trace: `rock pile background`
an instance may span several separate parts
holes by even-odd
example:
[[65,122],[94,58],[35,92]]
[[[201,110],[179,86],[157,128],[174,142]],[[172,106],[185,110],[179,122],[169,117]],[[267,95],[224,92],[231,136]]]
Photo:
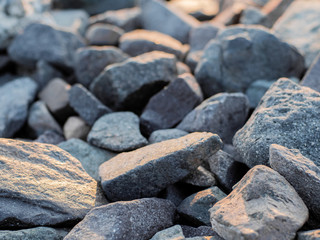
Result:
[[0,0],[0,239],[32,240],[41,239],[171,240],[262,239],[320,239],[320,2],[316,0],[116,0]]

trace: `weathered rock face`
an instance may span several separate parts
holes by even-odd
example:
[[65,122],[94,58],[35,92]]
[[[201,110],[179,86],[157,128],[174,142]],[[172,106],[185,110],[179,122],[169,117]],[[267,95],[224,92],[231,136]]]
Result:
[[29,104],[34,100],[36,93],[37,89],[37,85],[34,81],[29,78],[21,78],[9,82],[5,84],[0,87],[0,105],[1,103],[0,112],[0,137],[11,137],[21,128],[25,121],[27,117]]
[[303,155],[311,160],[318,166],[320,166],[319,156],[320,152],[320,142],[318,141],[320,134],[320,122],[317,120],[320,112],[319,106],[319,100],[320,94],[306,87],[302,87],[287,79],[280,79],[272,85],[262,99],[260,104],[242,129],[239,130],[234,137],[233,143],[245,163],[250,167],[260,164],[268,165],[269,155],[269,146],[274,143],[290,148],[298,149]]
[[157,233],[149,240],[184,240],[185,238],[182,229],[180,225],[175,225],[175,226],[168,228]]
[[44,239],[49,240],[62,240],[66,236],[68,232],[66,230],[62,229],[57,229],[46,227],[38,227],[36,228],[26,229],[22,230],[12,231],[0,231],[0,239],[5,240],[40,240]]
[[229,27],[219,33],[218,36],[207,45],[202,56],[201,60],[196,68],[195,75],[201,86],[205,96],[208,97],[218,92],[228,91],[235,92],[239,91],[244,92],[252,82],[259,79],[272,80],[282,77],[300,77],[304,69],[304,59],[295,49],[286,43],[280,40],[272,34],[266,28],[250,27],[245,27],[241,26]]
[[44,144],[34,143],[5,139],[0,139],[1,180],[0,187],[0,209],[1,213],[0,220],[0,228],[11,228],[53,225],[76,222],[82,219],[96,203],[96,193],[97,184],[84,170],[78,160],[56,146]]
[[157,130],[153,132],[152,133],[149,138],[148,140],[150,144],[159,142],[163,141],[177,138],[182,137],[188,134],[189,133],[182,130],[176,129],[160,129],[162,130]]
[[145,197],[155,196],[162,190],[168,186],[182,179],[197,168],[202,162],[221,148],[221,141],[219,137],[210,133],[193,133],[180,138],[153,144],[127,153],[123,153],[118,155],[100,166],[99,173],[101,179],[101,183],[107,198],[114,201],[121,200],[128,200]]
[[65,141],[65,139],[63,135],[58,133],[55,131],[51,130],[47,130],[36,139],[35,138],[34,142],[50,144],[56,145],[64,141]]
[[133,240],[149,239],[157,232],[173,225],[175,209],[174,205],[170,201],[156,198],[146,198],[127,202],[118,202],[95,208],[87,214],[85,218],[77,225],[73,229],[65,238],[65,240],[78,240],[93,239],[102,240],[106,239],[111,240],[132,239]]
[[91,91],[106,105],[116,109],[132,109],[143,107],[150,97],[163,88],[166,84],[175,79],[176,75],[176,59],[174,55],[157,51],[153,51],[127,60],[122,63],[110,65],[94,80],[90,87]]
[[230,195],[217,203],[211,208],[211,223],[214,230],[222,237],[226,239],[268,239],[272,240],[281,239],[293,239],[298,229],[305,223],[308,218],[308,210],[304,203],[292,186],[278,173],[268,167],[259,165],[252,168],[236,186]]
[[185,178],[181,181],[183,182],[194,186],[203,187],[210,187],[216,185],[216,180],[213,174],[205,168],[201,166],[199,166],[199,167]]
[[102,46],[107,45],[114,45],[114,46],[118,45],[119,40],[122,35],[124,34],[124,30],[116,26],[108,24],[97,23],[92,25],[88,28],[88,29],[86,33],[86,38],[88,41],[90,45]]

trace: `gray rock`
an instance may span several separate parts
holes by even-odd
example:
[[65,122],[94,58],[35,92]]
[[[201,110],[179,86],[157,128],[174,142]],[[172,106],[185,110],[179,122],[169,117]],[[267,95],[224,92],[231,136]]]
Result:
[[236,186],[232,192],[225,198],[214,205],[210,210],[212,228],[222,237],[226,239],[268,239],[272,240],[281,239],[285,240],[294,238],[298,229],[305,223],[308,218],[308,210],[304,203],[291,185],[277,172],[265,166],[259,165],[251,169]]
[[188,114],[176,128],[189,132],[206,131],[218,134],[224,142],[229,143],[233,140],[231,139],[238,129],[242,127],[246,120],[249,108],[248,103],[248,99],[244,94],[240,93],[221,93],[215,95],[201,103],[201,104]]
[[194,133],[177,139],[169,140],[162,142],[149,145],[131,152],[120,154],[100,166],[99,171],[102,186],[107,197],[111,200],[124,200],[133,199],[150,196],[154,196],[170,185],[181,180],[194,170],[206,159],[217,151],[218,151],[222,144],[219,137],[210,133]]
[[36,67],[36,71],[34,77],[34,79],[37,83],[39,87],[39,90],[41,90],[52,80],[56,78],[62,78],[63,76],[61,72],[59,71],[54,67],[45,61],[40,60],[40,61],[37,62]]
[[83,120],[79,117],[73,116],[68,118],[63,127],[63,132],[66,139],[68,140],[72,138],[77,138],[85,140],[90,130],[90,126],[87,125],[84,120]]
[[134,113],[130,112],[117,112],[113,113],[107,114],[98,119],[93,126],[87,138],[88,142],[98,147],[113,151],[120,152],[133,150],[144,146],[149,142],[141,135],[139,127],[139,118]]
[[58,66],[68,68],[72,68],[74,64],[74,53],[76,50],[84,45],[83,41],[75,34],[56,29],[48,25],[36,23],[34,24],[30,24],[24,31],[24,32],[16,37],[8,49],[8,53],[13,60],[21,65],[34,66],[38,60],[43,60]]
[[302,231],[297,233],[297,240],[319,240],[320,238],[320,230],[310,230],[308,231]]
[[184,240],[185,238],[183,234],[183,233],[182,229],[180,225],[176,225],[172,227],[171,227],[156,233],[150,240]]
[[36,94],[37,89],[37,85],[32,79],[25,77],[27,78],[20,78],[9,82],[5,84],[0,87],[0,101],[1,105],[0,110],[0,137],[12,137],[23,125],[27,118],[28,112],[28,108],[30,104],[34,99]]
[[20,28],[19,28],[21,23],[19,18],[13,16],[9,16],[4,13],[4,12],[5,11],[0,9],[0,49],[3,50],[7,48],[10,44],[13,39],[17,34]]
[[308,208],[310,213],[309,221],[320,223],[320,208],[319,204],[320,194],[320,168],[316,166],[313,162],[306,158],[301,154],[299,150],[295,149],[289,149],[285,147],[275,144],[271,144],[270,147],[270,164],[272,168],[286,178],[286,179],[295,189],[299,195],[303,200]]
[[176,129],[160,129],[162,130],[157,130],[153,132],[152,133],[149,138],[148,140],[150,144],[159,142],[163,141],[177,138],[182,137],[188,134],[189,133],[182,130]]
[[83,86],[88,87],[95,78],[109,65],[114,63],[118,63],[122,62],[129,57],[116,47],[106,46],[104,47],[87,47],[78,49],[75,54],[75,71],[77,78],[78,82],[82,84]]
[[199,51],[190,51],[187,56],[185,60],[186,64],[188,65],[192,72],[194,72],[197,66],[200,61],[203,54],[203,51],[201,50],[197,50]]
[[210,187],[216,185],[216,180],[213,174],[200,165],[195,171],[190,174],[184,179],[183,178],[182,182],[195,186],[202,187]]
[[31,105],[29,112],[28,120],[28,124],[31,129],[35,132],[37,136],[39,136],[48,130],[52,130],[62,134],[62,130],[60,126],[52,116],[48,110],[44,102],[40,101],[37,101]]
[[1,54],[0,57],[0,71],[2,71],[6,68],[10,61],[10,59],[7,55]]
[[77,112],[82,119],[86,121],[89,125],[93,125],[97,119],[106,114],[112,112],[112,110],[107,107],[100,102],[95,96],[84,87],[80,84],[76,84],[70,89],[69,94],[69,103],[72,108]]
[[318,20],[320,12],[320,2],[316,0],[306,1],[294,1],[288,8],[279,20],[275,24],[273,27],[275,34],[285,41],[295,46],[302,54],[305,58],[306,65],[310,66],[316,57],[320,52],[320,45],[318,41],[320,32],[320,24]]
[[64,136],[60,134],[55,131],[49,130],[46,131],[36,139],[35,138],[34,142],[50,144],[56,145],[64,141],[66,141],[65,140]]
[[212,24],[213,23],[204,23],[192,29],[191,30],[189,36],[190,51],[196,51],[203,50],[209,41],[213,39],[217,36],[218,30],[219,32],[222,28],[221,26]]
[[178,183],[168,186],[159,196],[162,198],[169,200],[177,207],[178,207],[183,200],[188,196],[191,194],[189,192],[189,195],[182,186],[185,186],[180,184],[182,183]]
[[252,108],[256,108],[258,105],[261,99],[270,87],[275,81],[265,80],[259,80],[255,81],[250,85],[246,91],[246,94],[249,100],[250,107]]
[[185,63],[181,62],[177,62],[176,67],[177,65],[177,75],[181,75],[187,73],[191,73],[191,71],[189,67]]
[[215,240],[224,240],[221,238],[219,238],[218,234],[215,232],[213,230],[211,226],[203,226],[197,227],[197,228],[185,225],[181,225],[183,232],[186,238],[189,238],[201,236],[214,236],[215,238]]
[[180,215],[197,225],[204,225],[211,226],[209,209],[216,203],[227,196],[226,194],[221,191],[218,187],[211,187],[211,188],[201,191],[192,195],[188,197],[178,206],[177,210]]
[[312,88],[312,89],[317,91],[320,92],[320,78],[319,80],[320,72],[320,52],[318,56],[317,56],[312,64],[305,75],[304,76],[301,82],[302,87],[303,86]]
[[149,30],[154,30],[171,36],[183,43],[188,43],[189,33],[192,28],[198,26],[199,22],[194,18],[186,14],[186,13],[179,9],[168,5],[164,2],[157,0],[144,0],[141,7],[142,9],[141,19],[143,28]]
[[139,29],[127,33],[123,35],[120,39],[120,46],[119,44],[120,49],[131,56],[137,56],[147,52],[156,51],[161,51],[173,54],[179,59],[183,59],[184,55],[184,47],[182,43],[168,35],[159,32]]
[[266,21],[266,17],[268,17],[257,7],[251,6],[247,6],[242,13],[240,18],[240,22],[241,24],[250,25],[260,25],[258,24],[264,25],[264,21]]
[[226,91],[231,92],[245,91],[251,83],[259,79],[270,80],[278,79],[280,77],[299,77],[304,70],[304,60],[297,50],[286,43],[281,41],[271,33],[268,29],[256,26],[246,27],[241,25],[229,27],[219,33],[218,36],[207,45],[202,56],[201,60],[196,68],[195,75],[201,86],[205,96],[208,97],[218,92]]
[[99,177],[98,170],[100,165],[115,156],[116,156],[116,154],[112,152],[103,150],[93,146],[79,139],[70,139],[70,140],[63,142],[59,143],[58,146],[59,147],[64,150],[71,154],[74,157],[78,159],[81,163],[86,172],[93,178],[98,181],[99,181]]
[[131,58],[119,64],[113,64],[106,68],[93,82],[90,87],[90,90],[105,104],[115,109],[134,109],[143,107],[151,96],[163,88],[168,83],[176,78],[176,59],[174,55],[158,51],[154,51],[135,57]]
[[116,26],[108,24],[97,23],[92,25],[88,28],[88,29],[86,33],[86,40],[87,38],[89,44],[92,45],[100,46],[107,45],[114,45],[114,46],[118,45],[119,40],[122,35],[124,34],[124,30]]
[[1,191],[0,198],[0,227],[3,228],[43,226],[49,225],[53,226],[58,224],[69,223],[73,223],[82,219],[96,203],[96,193],[97,184],[83,169],[79,161],[66,152],[55,146],[47,144],[33,143],[7,139],[0,139],[0,153],[2,173],[0,187]]
[[320,143],[318,140],[320,132],[320,123],[318,120],[319,110],[319,93],[309,88],[300,86],[288,79],[280,79],[272,85],[262,99],[259,105],[244,126],[235,135],[233,139],[233,144],[237,151],[240,155],[244,163],[250,167],[260,164],[267,165],[269,160],[269,148],[271,144],[278,144],[293,149],[299,149],[301,153],[312,161],[318,166],[320,166],[319,153],[320,155]]
[[176,79],[169,84],[166,88],[159,92],[150,99],[143,112],[140,118],[143,131],[149,134],[156,130],[169,128],[173,127],[178,123],[196,106],[203,100],[201,89],[196,80],[192,75],[187,73],[188,74],[181,75]]
[[4,230],[0,231],[0,239],[3,240],[44,240],[42,239],[51,240],[63,240],[63,238],[67,235],[68,231],[63,229],[57,229],[46,227],[38,227],[36,228],[27,229],[12,231]]
[[74,227],[64,240],[77,240],[94,239],[101,240],[105,239],[112,240],[130,239],[134,240],[149,239],[157,232],[173,225],[175,209],[174,205],[170,201],[156,198],[148,198],[124,202],[117,202],[95,208],[87,214],[87,215],[79,224]]
[[216,237],[208,236],[203,236],[201,237],[195,237],[189,238],[185,238],[185,240],[217,240],[217,238]]

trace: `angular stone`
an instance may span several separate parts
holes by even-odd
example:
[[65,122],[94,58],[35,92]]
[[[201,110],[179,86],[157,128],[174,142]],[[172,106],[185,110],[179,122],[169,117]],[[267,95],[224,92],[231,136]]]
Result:
[[301,82],[301,85],[307,87],[311,88],[316,91],[320,92],[320,52],[319,54],[315,60],[308,70],[306,74],[304,76]]
[[269,148],[271,144],[278,144],[293,149],[298,149],[303,155],[311,160],[318,166],[320,166],[319,153],[320,155],[320,142],[318,141],[320,133],[320,122],[317,120],[320,113],[319,104],[320,94],[309,88],[300,86],[288,79],[280,79],[271,86],[262,99],[259,105],[244,126],[235,135],[233,139],[233,144],[242,158],[244,163],[250,167],[260,164],[267,165],[269,160]]
[[74,59],[73,55],[76,50],[84,45],[83,41],[76,35],[70,32],[66,32],[61,30],[56,29],[48,25],[36,23],[29,25],[24,31],[21,35],[17,36],[13,41],[8,50],[10,56],[13,60],[22,65],[33,66],[35,65],[37,61],[42,60],[46,61],[54,65],[67,68],[72,68],[74,64]]
[[195,171],[190,174],[184,179],[183,178],[182,182],[195,186],[202,187],[210,187],[216,185],[216,180],[213,174],[200,165]]
[[63,239],[66,240],[103,239],[113,240],[124,239],[140,240],[141,239],[150,239],[155,233],[173,225],[175,209],[174,205],[168,200],[153,198],[147,198],[130,201],[111,203],[107,205],[95,208],[89,212],[83,220],[71,230],[71,232]]
[[74,116],[68,118],[63,127],[63,131],[64,135],[67,140],[73,138],[77,138],[85,140],[90,130],[90,126],[88,126],[85,122],[85,121],[78,117]]
[[[116,47],[106,46],[104,47],[87,47],[78,49],[75,54],[75,71],[77,78],[78,82],[82,84],[83,86],[88,87],[95,78],[109,65],[114,63],[118,63],[122,62],[129,57]],[[95,63],[93,64],[87,64],[89,63]]]
[[182,229],[180,225],[176,225],[172,227],[171,227],[156,233],[150,240],[184,240],[185,238],[183,234],[183,233]]
[[113,113],[107,114],[98,119],[93,126],[87,138],[88,142],[98,147],[113,151],[120,152],[133,150],[144,146],[149,142],[141,135],[139,127],[139,118],[134,113],[130,112],[117,112]]
[[49,240],[63,240],[63,239],[68,233],[68,231],[63,229],[57,229],[46,227],[36,227],[38,228],[25,229],[21,230],[11,231],[4,230],[0,231],[0,239],[5,240],[40,240],[44,239]]
[[101,149],[93,146],[79,139],[70,139],[70,140],[63,142],[59,143],[58,146],[59,147],[64,150],[71,154],[74,157],[78,159],[81,163],[86,172],[93,178],[98,181],[100,180],[98,172],[99,168],[100,165],[115,156],[116,156],[116,154],[112,152]]
[[154,196],[170,185],[181,180],[194,170],[206,159],[217,151],[218,151],[222,144],[219,137],[210,133],[193,133],[181,138],[166,141],[149,145],[134,151],[120,154],[100,166],[99,173],[104,191],[109,200],[126,200],[150,196]]
[[28,112],[28,108],[30,104],[34,99],[36,94],[37,88],[37,84],[31,79],[26,77],[24,78],[20,78],[9,82],[5,84],[0,87],[0,105],[1,103],[0,112],[0,137],[12,137],[23,125],[27,118]]
[[96,203],[96,193],[97,184],[83,169],[79,161],[66,152],[55,146],[47,144],[31,143],[21,141],[6,139],[0,139],[1,179],[0,187],[1,191],[0,198],[0,228],[15,228],[51,225],[52,226],[65,223],[73,223],[82,219]]
[[317,230],[302,231],[297,233],[297,240],[316,240],[320,239],[320,230],[317,229]]
[[229,143],[233,140],[231,139],[238,129],[242,127],[246,120],[249,108],[248,103],[248,99],[244,94],[240,93],[221,93],[215,95],[201,103],[201,104],[188,114],[176,128],[189,132],[204,131],[215,133],[219,135],[224,142]]
[[[141,19],[143,28],[149,30],[154,30],[171,36],[183,43],[188,43],[189,33],[192,28],[200,24],[196,19],[188,15],[181,10],[172,6],[169,6],[164,2],[157,0],[146,0],[142,2],[142,10]],[[165,22],[167,24],[162,24]]]
[[171,201],[177,208],[183,200],[191,194],[189,192],[189,195],[184,187],[185,185],[182,184],[178,182],[178,183],[168,186],[160,195],[160,197]]
[[204,23],[192,29],[191,30],[189,36],[190,51],[196,51],[203,50],[209,41],[213,39],[217,36],[218,31],[222,29],[223,28],[219,25],[215,25],[211,23]]
[[185,63],[181,62],[177,62],[176,67],[177,65],[177,75],[181,75],[185,73],[191,73],[191,71],[189,67]]
[[275,81],[263,80],[259,80],[255,81],[250,85],[246,91],[246,94],[248,98],[250,107],[252,108],[256,108],[258,105],[261,99],[270,87]]
[[182,137],[188,134],[189,133],[178,129],[163,129],[161,130],[157,130],[153,132],[152,133],[149,138],[148,140],[150,144],[159,142],[163,141],[177,138]]
[[184,47],[182,43],[168,35],[159,32],[139,29],[127,33],[123,35],[120,39],[120,46],[119,44],[120,49],[131,56],[137,56],[147,52],[156,51],[161,51],[173,54],[179,59],[182,59],[184,55]]
[[251,6],[247,6],[242,13],[240,18],[240,22],[241,24],[250,25],[264,25],[264,23],[266,20],[267,16],[257,7]]
[[305,223],[308,218],[308,210],[304,203],[291,185],[277,172],[265,166],[259,165],[251,169],[236,186],[232,192],[225,198],[214,205],[210,210],[212,228],[222,237],[226,239],[268,239],[272,240],[281,239],[293,239],[298,229]]
[[105,104],[115,109],[134,109],[143,107],[151,96],[163,88],[168,83],[176,78],[176,59],[174,55],[157,51],[153,51],[127,60],[122,63],[110,65],[94,80],[90,87],[91,92],[95,95]]
[[70,105],[79,115],[82,119],[86,121],[89,125],[93,125],[97,119],[106,114],[106,113],[110,113],[113,111],[107,107],[100,102],[95,96],[84,87],[80,84],[76,84],[70,89],[69,94],[69,99]]
[[188,197],[178,206],[177,210],[180,215],[197,225],[204,225],[211,226],[210,221],[210,216],[209,209],[216,203],[227,196],[226,194],[221,191],[218,187],[211,187],[211,188],[201,191],[192,195]]
[[200,88],[196,80],[192,75],[187,73],[188,74],[180,75],[177,79],[173,81],[165,88],[152,97],[149,101],[142,114],[140,118],[143,129],[147,134],[151,134],[154,130],[171,128],[181,121],[189,112],[203,100],[202,93]]
[[200,61],[203,54],[203,51],[202,50],[198,50],[196,51],[190,51],[187,56],[185,60],[186,64],[188,65],[192,72],[194,72],[197,66]]
[[212,227],[207,226],[203,226],[197,227],[197,228],[185,225],[181,225],[183,232],[186,238],[189,238],[201,236],[212,236],[216,237],[213,239],[218,240],[224,240],[220,237],[219,237],[217,233],[213,231]]
[[60,72],[54,67],[45,61],[41,60],[37,62],[36,67],[36,71],[34,77],[34,79],[37,83],[39,87],[39,90],[41,90],[52,80],[56,78],[62,78],[63,76],[61,72]]
[[217,37],[208,44],[205,49],[201,59],[196,69],[195,74],[196,78],[201,86],[206,98],[216,93],[225,91],[230,92],[244,92],[249,86],[253,82],[260,79],[269,80],[277,79],[280,77],[300,77],[304,70],[304,58],[298,53],[296,49],[274,36],[268,29],[256,26],[246,27],[241,25],[229,27],[219,33]]
[[55,131],[49,130],[46,131],[36,139],[35,138],[34,142],[50,144],[56,145],[64,141],[66,141],[65,140],[64,136],[60,134]]
[[124,30],[116,26],[108,24],[104,24],[99,23],[95,24],[94,24],[89,27],[86,33],[86,40],[87,38],[89,44],[92,45],[100,46],[107,45],[114,45],[114,46],[118,45],[119,40],[122,35],[124,34]]

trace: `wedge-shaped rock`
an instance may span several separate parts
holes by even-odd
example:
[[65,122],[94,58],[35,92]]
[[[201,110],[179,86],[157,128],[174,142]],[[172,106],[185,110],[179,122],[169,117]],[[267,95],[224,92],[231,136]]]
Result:
[[308,218],[308,210],[304,203],[292,186],[277,172],[265,166],[259,165],[250,170],[236,186],[232,192],[228,196],[217,203],[210,209],[211,215],[211,220],[212,228],[222,237],[226,239],[240,240],[247,239],[263,239],[276,240],[280,239],[285,240],[294,238],[297,230],[305,223]]
[[90,209],[94,207],[96,202],[97,184],[84,170],[79,161],[66,152],[55,146],[46,144],[32,143],[7,139],[0,139],[0,167],[1,171],[0,192],[0,228],[15,228],[52,225],[67,223],[72,223],[83,219]]
[[99,170],[102,186],[108,199],[115,201],[120,200],[129,200],[138,198],[155,196],[162,190],[174,183],[179,181],[185,177],[191,172],[195,170],[203,161],[220,149],[222,143],[219,137],[211,133],[193,133],[180,138],[153,144],[136,150],[131,152],[120,154],[101,165]]

